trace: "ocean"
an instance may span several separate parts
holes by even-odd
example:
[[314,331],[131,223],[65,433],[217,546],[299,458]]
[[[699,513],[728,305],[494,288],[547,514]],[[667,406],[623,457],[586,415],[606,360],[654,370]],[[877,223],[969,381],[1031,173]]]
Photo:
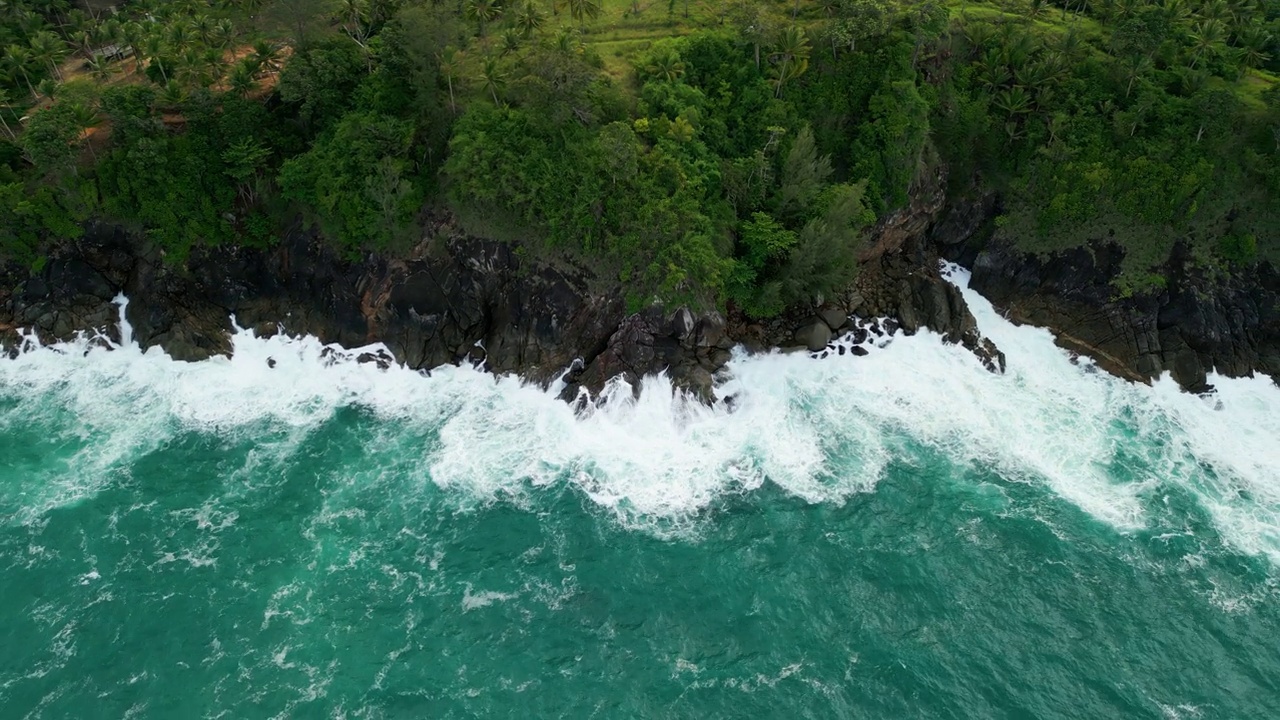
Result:
[[928,333],[880,340],[867,356],[735,355],[723,392],[735,402],[710,408],[676,397],[663,377],[646,378],[638,398],[616,386],[603,406],[578,417],[550,391],[467,368],[381,370],[309,338],[234,336],[235,356],[186,365],[132,344],[91,338],[28,350],[0,364],[0,718],[1278,718],[1280,696],[1280,390],[1271,380],[1212,377],[1213,395],[1186,395],[1167,377],[1147,386],[1119,380],[1054,346],[1049,331],[1011,325],[975,292],[964,289],[980,327],[1008,356],[1008,373],[992,375],[971,354]]

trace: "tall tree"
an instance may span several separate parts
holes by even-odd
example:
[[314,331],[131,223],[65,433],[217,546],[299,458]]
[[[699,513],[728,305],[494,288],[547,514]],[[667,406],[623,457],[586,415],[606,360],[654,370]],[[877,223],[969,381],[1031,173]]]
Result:
[[485,88],[490,92],[494,103],[500,105],[497,94],[498,89],[504,85],[506,74],[499,65],[497,60],[492,58],[486,58],[483,63],[480,74],[480,78]]
[[759,0],[738,0],[730,6],[728,13],[729,18],[741,38],[752,45],[753,57],[757,70],[761,65],[761,48],[773,42],[778,32],[779,21],[771,9]]
[[63,77],[60,67],[61,61],[65,58],[67,51],[65,44],[57,35],[47,31],[42,31],[31,38],[30,45],[31,53],[35,60],[47,66],[52,70],[52,74],[61,81]]
[[15,76],[21,76],[32,97],[38,95],[28,73],[28,69],[34,59],[30,49],[14,44],[8,46],[5,51],[3,61],[6,71]]
[[7,120],[6,115],[8,111],[9,99],[5,90],[0,87],[0,124],[3,128],[11,140],[16,139],[16,135],[10,126]]
[[1221,21],[1215,20],[1205,20],[1197,24],[1194,30],[1190,35],[1194,52],[1190,66],[1193,70],[1202,58],[1216,56],[1225,47],[1226,31],[1225,25]]
[[830,32],[840,41],[847,44],[850,52],[854,52],[858,41],[883,35],[890,29],[893,19],[893,8],[884,0],[841,0],[839,11]]
[[449,94],[451,111],[456,114],[457,110],[454,89],[454,83],[462,61],[462,53],[457,48],[447,47],[438,55],[438,63],[441,75],[445,78]]
[[533,0],[526,0],[515,16],[515,26],[523,33],[526,38],[531,37],[537,33],[543,26],[545,18],[542,11]]
[[798,25],[791,25],[783,31],[771,56],[774,66],[772,70],[776,96],[780,98],[786,83],[798,78],[807,71],[811,47],[806,33]]
[[578,21],[580,26],[584,28],[587,20],[594,20],[601,14],[602,10],[601,0],[568,0],[568,4],[570,12],[572,18]]
[[502,13],[502,9],[499,0],[466,0],[464,8],[467,17],[477,23],[479,36],[485,37],[488,25],[498,19]]

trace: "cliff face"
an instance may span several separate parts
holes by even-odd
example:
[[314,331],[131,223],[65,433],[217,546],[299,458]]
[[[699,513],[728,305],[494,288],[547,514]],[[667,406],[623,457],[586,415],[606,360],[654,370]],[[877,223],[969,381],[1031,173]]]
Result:
[[666,371],[675,384],[711,401],[716,377],[737,343],[750,349],[795,348],[822,354],[842,333],[860,337],[873,330],[863,318],[885,318],[908,334],[927,327],[974,352],[992,372],[1004,370],[1003,354],[980,334],[962,295],[939,275],[939,258],[954,259],[973,268],[972,285],[1016,321],[1050,327],[1064,347],[1088,355],[1118,375],[1141,381],[1168,370],[1188,390],[1203,391],[1210,368],[1234,377],[1258,370],[1280,377],[1280,277],[1267,265],[1222,280],[1205,277],[1179,257],[1170,261],[1168,287],[1156,294],[1117,300],[1110,282],[1120,270],[1121,249],[1109,243],[1041,259],[989,239],[999,201],[989,196],[947,200],[942,170],[922,176],[913,189],[911,204],[879,221],[860,252],[861,272],[849,289],[766,321],[754,321],[730,309],[728,316],[652,307],[628,316],[621,288],[599,281],[586,266],[527,262],[505,244],[466,236],[445,217],[430,224],[423,242],[404,257],[342,257],[311,233],[294,232],[272,249],[222,248],[198,250],[181,266],[169,262],[116,226],[93,225],[81,240],[59,247],[39,273],[12,266],[0,270],[0,345],[14,346],[20,329],[34,330],[43,341],[69,338],[79,331],[100,331],[118,340],[116,295],[125,294],[136,341],[145,347],[159,346],[178,360],[198,360],[229,352],[232,322],[261,334],[309,334],[350,348],[383,342],[398,361],[418,370],[467,361],[543,384],[564,377],[564,399],[573,400],[582,388],[594,395],[614,376],[634,382],[647,374]]
[[1113,242],[1104,242],[1043,258],[1021,252],[1007,243],[991,240],[990,222],[998,211],[997,198],[983,196],[952,201],[929,232],[931,241],[941,253],[972,268],[971,285],[1016,322],[1052,328],[1061,346],[1094,358],[1102,367],[1119,376],[1144,382],[1167,371],[1188,391],[1207,391],[1206,373],[1213,370],[1232,378],[1259,371],[1280,379],[1280,277],[1274,267],[1267,263],[1214,276],[1196,268],[1184,254],[1176,251],[1162,271],[1168,284],[1158,291],[1121,298],[1111,283],[1120,273],[1125,250]]
[[939,215],[946,206],[946,168],[937,168],[920,176],[911,188],[908,205],[880,219],[858,251],[859,273],[849,288],[812,306],[793,307],[777,318],[759,322],[731,313],[732,335],[750,348],[802,346],[819,353],[828,341],[845,333],[860,334],[867,329],[858,318],[884,318],[908,335],[926,328],[973,352],[991,372],[1004,372],[1005,357],[989,339],[983,338],[961,292],[941,276],[939,251],[929,240],[929,230],[937,225]]
[[[865,334],[869,329],[856,317],[889,317],[908,333],[928,327],[975,351],[994,370],[1002,369],[1003,357],[981,337],[961,295],[938,275],[938,256],[922,239],[942,205],[942,174],[922,179],[912,205],[882,220],[874,230],[857,284],[846,292],[759,324],[731,311],[729,316],[658,307],[627,315],[622,288],[600,281],[588,268],[563,261],[554,265],[523,260],[510,245],[468,237],[445,217],[428,224],[423,241],[404,257],[342,257],[310,232],[291,232],[273,249],[229,248],[197,249],[182,265],[167,262],[141,241],[112,224],[92,225],[80,240],[58,247],[38,274],[13,266],[0,270],[0,343],[14,348],[20,330],[34,331],[43,342],[66,339],[81,331],[98,331],[118,341],[116,296],[125,294],[135,340],[144,347],[159,346],[177,360],[198,360],[230,352],[232,323],[263,336],[281,332],[310,335],[351,348],[383,342],[399,362],[423,371],[448,363],[475,362],[496,373],[514,373],[543,385],[563,377],[565,400],[575,400],[582,388],[594,396],[615,376],[635,383],[645,375],[665,371],[676,385],[712,402],[716,377],[739,342],[753,348],[802,347],[819,353],[843,333]],[[386,360],[370,352],[369,361]]]
[[696,317],[686,312],[675,323],[655,310],[627,319],[621,292],[591,292],[592,277],[588,268],[522,262],[509,245],[468,237],[444,220],[431,225],[426,239],[406,257],[394,259],[371,254],[357,260],[340,256],[310,233],[292,233],[273,249],[217,248],[196,251],[181,267],[168,263],[116,226],[92,225],[81,240],[61,247],[35,275],[16,267],[6,267],[0,280],[0,341],[13,348],[20,329],[33,330],[44,341],[66,339],[81,331],[100,331],[119,341],[114,298],[122,292],[130,299],[127,311],[136,341],[143,347],[159,346],[177,360],[198,360],[229,352],[232,322],[266,336],[281,331],[310,335],[351,348],[381,342],[408,367],[427,370],[447,363],[472,362],[498,373],[516,373],[544,385],[568,371],[565,398],[575,397],[580,386],[596,394],[613,375],[637,377],[665,369],[677,384],[710,395],[713,374],[728,360],[730,344],[718,314]]

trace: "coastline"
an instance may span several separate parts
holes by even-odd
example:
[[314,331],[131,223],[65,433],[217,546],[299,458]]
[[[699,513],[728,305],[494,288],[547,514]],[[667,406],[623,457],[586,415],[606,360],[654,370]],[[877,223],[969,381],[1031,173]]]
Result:
[[595,398],[614,376],[632,381],[665,370],[675,387],[714,402],[717,377],[734,347],[837,352],[834,341],[850,334],[855,345],[872,332],[930,330],[972,351],[992,372],[1003,372],[1005,359],[993,342],[981,336],[964,298],[938,271],[943,260],[972,268],[972,285],[1015,323],[1046,327],[1068,351],[1093,358],[1105,370],[1131,381],[1149,381],[1168,371],[1186,391],[1205,392],[1210,370],[1232,378],[1260,372],[1280,378],[1280,279],[1268,264],[1217,283],[1182,266],[1170,268],[1171,283],[1157,294],[1115,299],[1110,280],[1119,269],[1116,254],[1103,245],[1046,259],[1027,256],[985,234],[999,201],[944,201],[945,174],[940,172],[915,186],[909,206],[881,220],[862,247],[860,272],[848,290],[814,305],[795,307],[770,320],[654,306],[628,314],[622,286],[605,282],[584,265],[526,260],[510,244],[468,236],[448,215],[432,218],[421,242],[402,258],[369,253],[359,258],[342,257],[313,232],[293,231],[272,249],[219,248],[197,249],[182,267],[169,262],[118,225],[91,224],[82,239],[62,246],[38,272],[7,266],[0,295],[0,343],[12,349],[23,328],[47,342],[65,340],[81,332],[102,332],[118,340],[116,296],[126,294],[135,338],[142,347],[159,346],[175,359],[194,361],[229,352],[232,323],[261,335],[306,334],[350,349],[383,342],[398,362],[418,371],[468,361],[545,386],[563,379],[562,398],[572,402],[583,388]]

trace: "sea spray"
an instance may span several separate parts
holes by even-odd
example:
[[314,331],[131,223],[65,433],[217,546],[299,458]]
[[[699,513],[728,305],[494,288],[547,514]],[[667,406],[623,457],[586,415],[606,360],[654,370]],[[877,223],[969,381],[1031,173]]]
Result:
[[[435,485],[480,498],[514,497],[566,481],[628,522],[691,520],[723,496],[751,491],[767,482],[809,502],[841,502],[852,493],[871,491],[903,437],[932,447],[957,462],[997,469],[1005,481],[1042,483],[1098,519],[1124,531],[1145,526],[1144,500],[1169,483],[1193,491],[1243,552],[1280,554],[1280,391],[1266,379],[1209,378],[1218,390],[1209,398],[1184,394],[1166,377],[1147,387],[1115,378],[1056,347],[1048,330],[1013,326],[967,286],[966,272],[951,266],[946,272],[963,290],[983,332],[1009,356],[1005,375],[990,374],[971,355],[930,333],[894,337],[866,357],[835,356],[822,360],[786,354],[735,355],[723,394],[734,397],[732,406],[707,407],[678,394],[664,377],[647,377],[637,398],[620,382],[606,389],[607,402],[576,415],[550,391],[466,367],[440,367],[429,377],[403,367],[359,362],[359,356],[386,352],[381,346],[344,350],[309,337],[258,337],[250,330],[236,328],[231,356],[186,364],[136,346],[121,303],[121,345],[105,343],[101,336],[28,350],[0,367],[0,392],[14,405],[10,419],[55,408],[76,418],[95,438],[92,452],[69,470],[92,480],[82,492],[60,491],[53,496],[71,502],[104,483],[103,469],[180,431],[251,434],[264,423],[308,430],[329,421],[341,408],[357,408],[408,433],[436,436],[418,459]],[[1139,458],[1119,458],[1115,449],[1134,437],[1145,450]],[[1131,466],[1117,478],[1116,462]]]
[[1266,379],[1210,378],[1217,390],[1208,398],[1183,393],[1167,377],[1148,387],[1119,380],[1055,347],[1048,331],[1013,326],[966,288],[978,325],[1009,357],[1006,375],[991,374],[968,352],[929,333],[881,338],[866,356],[736,355],[722,393],[735,401],[711,407],[680,397],[663,377],[646,378],[638,396],[616,383],[603,404],[578,414],[551,391],[464,367],[441,367],[429,375],[369,361],[383,348],[342,350],[310,338],[233,333],[233,356],[186,364],[135,346],[126,322],[115,343],[104,332],[43,348],[30,336],[27,351],[0,366],[0,717],[226,717],[673,716],[934,717],[1271,717],[1280,712],[1279,569],[1280,392]]

